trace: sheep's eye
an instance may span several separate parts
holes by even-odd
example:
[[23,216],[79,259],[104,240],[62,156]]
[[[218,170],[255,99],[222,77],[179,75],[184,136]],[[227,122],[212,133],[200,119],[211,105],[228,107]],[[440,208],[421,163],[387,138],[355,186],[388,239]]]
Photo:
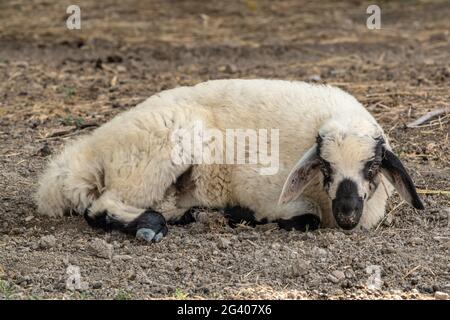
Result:
[[327,161],[321,158],[320,159],[320,169],[324,177],[324,185],[326,186],[330,184],[332,179],[331,180],[332,171],[331,164]]

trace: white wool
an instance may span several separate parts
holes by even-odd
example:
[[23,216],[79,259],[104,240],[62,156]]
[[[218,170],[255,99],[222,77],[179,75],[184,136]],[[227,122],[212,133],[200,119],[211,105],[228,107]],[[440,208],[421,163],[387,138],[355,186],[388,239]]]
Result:
[[[254,211],[257,219],[272,220],[291,217],[305,213],[315,213],[322,216],[324,226],[334,226],[329,197],[323,190],[320,179],[311,183],[299,199],[284,205],[278,205],[278,199],[287,176],[294,165],[314,143],[318,133],[336,132],[337,138],[343,140],[349,159],[335,159],[357,170],[351,166],[368,155],[369,148],[352,147],[358,139],[363,140],[373,134],[383,134],[375,120],[355,98],[338,88],[292,81],[270,80],[215,80],[188,87],[181,87],[156,94],[129,111],[119,115],[87,136],[81,138],[66,146],[64,152],[53,159],[41,177],[36,199],[40,213],[51,216],[62,216],[65,210],[72,209],[80,213],[89,208],[91,216],[103,211],[125,222],[131,221],[147,208],[158,208],[167,220],[175,219],[192,206],[201,205],[215,208],[230,205],[239,205],[247,207]],[[171,161],[172,144],[171,135],[174,130],[191,128],[198,121],[207,127],[224,131],[231,128],[254,129],[279,129],[280,149],[279,172],[274,175],[259,175],[259,165],[193,165],[191,175],[194,187],[182,193],[176,193],[172,187],[180,175],[190,168],[190,164],[178,165]],[[379,188],[365,206],[361,224],[366,227],[371,227],[381,219],[384,214],[387,195],[384,188]],[[359,132],[361,136],[345,136],[346,132]]]

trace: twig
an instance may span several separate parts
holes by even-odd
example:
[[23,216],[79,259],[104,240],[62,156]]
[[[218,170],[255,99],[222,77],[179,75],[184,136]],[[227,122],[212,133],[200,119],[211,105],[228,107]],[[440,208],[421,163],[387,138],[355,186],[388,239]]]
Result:
[[421,265],[417,265],[417,266],[410,270],[403,278],[404,279],[407,277],[419,268],[421,267]]
[[441,115],[445,113],[450,112],[450,107],[446,107],[448,108],[442,108],[431,111],[422,116],[416,120],[408,124],[407,125],[408,128],[414,128],[428,121],[437,116]]
[[417,189],[417,193],[422,194],[435,194],[450,195],[450,191],[446,190],[437,190],[421,189]]

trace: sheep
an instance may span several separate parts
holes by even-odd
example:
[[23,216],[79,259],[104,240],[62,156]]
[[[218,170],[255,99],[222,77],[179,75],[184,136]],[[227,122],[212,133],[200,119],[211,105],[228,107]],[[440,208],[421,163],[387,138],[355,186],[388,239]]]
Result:
[[[365,108],[351,95],[336,87],[325,85],[315,85],[297,81],[232,79],[208,81],[191,87],[180,87],[155,94],[132,109],[117,116],[88,135],[79,138],[66,146],[63,152],[51,161],[40,179],[36,199],[39,213],[53,217],[61,216],[69,210],[83,215],[91,226],[107,229],[117,228],[147,241],[160,241],[168,232],[167,223],[181,221],[196,207],[223,208],[230,221],[248,220],[253,223],[277,222],[280,227],[288,230],[323,227],[338,228],[345,230],[370,229],[383,218],[387,199],[395,188],[403,199],[416,209],[423,209],[423,205],[405,168],[392,151],[387,138],[381,127]],[[223,134],[229,129],[278,130],[278,139],[265,143],[274,157],[275,168],[262,175],[262,170],[267,169],[267,163],[206,163],[192,161],[192,153],[182,154],[176,162],[174,157],[184,150],[173,133],[182,132],[193,134],[190,139],[195,139],[195,128],[199,125]],[[211,149],[212,141],[202,141],[202,145]]]

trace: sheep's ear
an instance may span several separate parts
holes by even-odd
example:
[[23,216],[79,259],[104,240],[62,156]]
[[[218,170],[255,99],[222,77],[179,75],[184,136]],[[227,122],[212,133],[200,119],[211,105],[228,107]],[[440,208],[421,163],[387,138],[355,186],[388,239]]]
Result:
[[420,210],[424,210],[424,206],[418,195],[414,184],[411,178],[401,162],[397,156],[396,156],[390,151],[383,146],[383,156],[381,166],[381,172],[389,181],[395,188],[398,192],[401,197],[413,207]]
[[278,203],[283,204],[297,199],[309,184],[315,178],[319,172],[319,165],[320,163],[317,154],[317,144],[316,144],[308,150],[299,161],[292,170],[289,175],[283,187]]

